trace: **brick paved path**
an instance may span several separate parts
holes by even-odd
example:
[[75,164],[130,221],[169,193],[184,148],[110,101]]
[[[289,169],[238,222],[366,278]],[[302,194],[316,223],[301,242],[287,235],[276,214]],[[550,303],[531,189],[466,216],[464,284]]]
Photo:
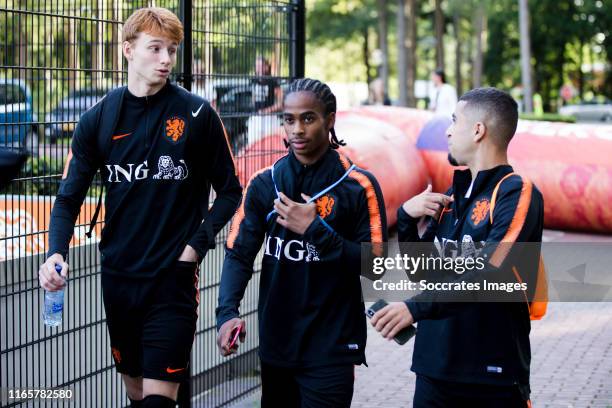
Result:
[[[533,322],[531,335],[532,351],[531,382],[533,407],[563,407],[567,408],[612,407],[612,303],[554,303],[549,305],[548,313],[543,321]],[[393,408],[411,406],[412,396],[414,391],[415,375],[409,370],[412,352],[413,340],[401,347],[380,337],[372,328],[368,333],[367,358],[370,368],[358,367],[353,402],[354,408],[377,407]]]

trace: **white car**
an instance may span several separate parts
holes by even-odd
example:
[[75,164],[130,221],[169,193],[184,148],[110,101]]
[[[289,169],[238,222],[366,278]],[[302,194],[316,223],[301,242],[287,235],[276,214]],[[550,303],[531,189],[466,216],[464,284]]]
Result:
[[569,116],[575,117],[577,121],[593,121],[612,122],[612,101],[606,100],[605,102],[591,101],[582,102],[578,104],[564,106],[559,109],[559,114]]
[[201,78],[195,78],[192,84],[192,92],[204,98],[210,102],[215,106],[226,93],[236,88],[242,88],[250,86],[252,80],[245,78],[227,76],[229,77]]

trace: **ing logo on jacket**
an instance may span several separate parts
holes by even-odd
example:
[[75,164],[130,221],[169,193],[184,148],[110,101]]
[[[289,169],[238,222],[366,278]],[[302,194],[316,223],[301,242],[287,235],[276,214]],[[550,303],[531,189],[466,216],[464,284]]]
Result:
[[187,167],[184,160],[178,160],[182,164],[175,166],[173,161],[170,156],[160,156],[158,162],[158,173],[154,174],[152,179],[168,179],[181,180],[186,179],[188,175]]
[[278,237],[273,237],[268,235],[265,239],[265,250],[264,255],[272,256],[279,260],[283,258],[290,261],[299,262],[303,261],[308,262],[316,262],[320,261],[319,254],[314,245],[308,242],[297,240],[288,240]]
[[442,237],[440,239],[436,236],[434,239],[434,244],[440,257],[445,258],[449,257],[452,258],[460,257],[467,258],[474,258],[480,255],[480,253],[484,247],[486,242],[484,241],[474,241],[473,237],[467,233],[462,236],[461,242]]
[[185,126],[185,121],[181,118],[177,116],[174,116],[166,120],[166,138],[172,142],[177,143],[184,134]]
[[[135,182],[141,180],[150,179],[149,174],[150,170],[148,166],[148,161],[146,160],[139,164],[129,163],[123,165],[115,164],[105,164],[108,174],[107,181],[110,183]],[[158,158],[158,172],[152,176],[153,179],[160,180],[183,180],[187,178],[189,173],[188,168],[184,160],[180,159],[178,165],[175,165],[171,157],[165,155]]]

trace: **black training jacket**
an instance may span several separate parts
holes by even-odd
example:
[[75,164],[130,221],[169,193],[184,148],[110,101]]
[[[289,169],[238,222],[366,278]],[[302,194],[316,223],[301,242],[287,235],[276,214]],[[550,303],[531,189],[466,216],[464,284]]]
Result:
[[[222,273],[217,312],[217,328],[230,319],[239,316],[239,305],[248,282],[253,273],[253,262],[263,244],[263,256],[260,280],[258,312],[259,316],[260,356],[263,362],[277,366],[298,367],[345,363],[360,364],[365,362],[366,324],[360,284],[361,242],[385,242],[387,237],[384,201],[378,183],[370,173],[353,166],[347,158],[330,148],[318,162],[308,166],[302,165],[291,152],[282,158],[271,168],[264,169],[252,177],[244,191],[243,201],[232,223],[227,242],[227,250]],[[332,185],[336,185],[316,200],[318,216],[302,236],[289,231],[276,222],[277,213],[272,212],[277,189],[296,202],[303,202],[300,193],[313,197]]]
[[[214,245],[215,234],[230,220],[240,202],[241,188],[235,173],[235,167],[221,120],[207,101],[169,82],[161,90],[152,96],[136,97],[124,87],[113,90],[81,117],[75,131],[65,172],[51,215],[48,254],[59,253],[66,256],[80,207],[96,172],[100,169],[106,193],[105,202],[105,222],[100,243],[102,272],[137,278],[152,277],[176,260],[186,245],[191,245],[202,259]],[[211,186],[217,194],[213,206],[209,210],[209,195]]]
[[[528,385],[531,354],[529,341],[530,319],[527,302],[484,302],[476,303],[420,301],[418,297],[405,301],[418,325],[411,369],[419,374],[446,381],[502,385]],[[412,219],[401,207],[398,212],[398,237],[401,242],[434,242],[445,257],[469,251],[472,255],[479,248],[488,253],[479,254],[488,258],[486,271],[501,273],[514,267],[524,272],[537,270],[538,257],[518,253],[512,249],[506,255],[503,250],[495,252],[498,242],[504,242],[499,248],[519,248],[518,242],[541,243],[543,224],[543,196],[532,183],[515,174],[508,177],[499,185],[491,223],[489,210],[494,189],[505,176],[514,171],[508,164],[477,173],[469,198],[465,197],[472,180],[470,170],[455,171],[453,185],[446,195],[453,195],[455,201],[441,213],[439,220],[431,220],[423,236],[419,237],[417,230],[417,219]]]

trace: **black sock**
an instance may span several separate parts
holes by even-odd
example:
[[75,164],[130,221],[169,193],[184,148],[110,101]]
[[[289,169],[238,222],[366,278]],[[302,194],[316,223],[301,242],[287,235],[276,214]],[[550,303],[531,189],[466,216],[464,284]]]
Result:
[[130,403],[132,408],[142,408],[143,404],[143,400],[134,400],[130,398],[129,397]]
[[176,408],[176,401],[172,399],[165,396],[159,395],[149,395],[142,400],[141,408]]

